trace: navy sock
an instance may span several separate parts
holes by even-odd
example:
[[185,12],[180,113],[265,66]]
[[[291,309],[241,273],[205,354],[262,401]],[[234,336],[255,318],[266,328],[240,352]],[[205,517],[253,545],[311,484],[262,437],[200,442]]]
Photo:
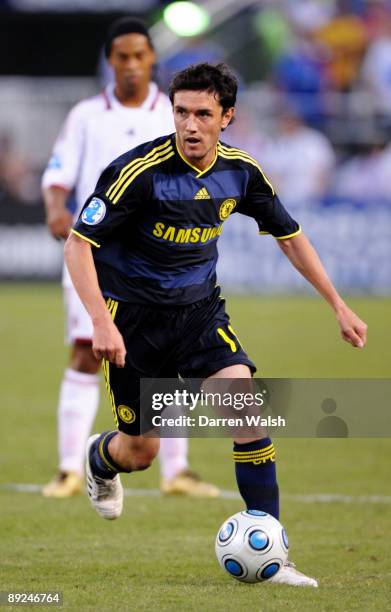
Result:
[[236,477],[238,486],[240,493],[244,500],[248,509],[262,510],[279,519],[279,491],[276,477],[275,456],[275,452],[273,444],[270,438],[264,438],[255,442],[240,444],[234,442],[234,456]]
[[102,478],[107,479],[111,479],[115,477],[118,472],[123,472],[124,470],[114,461],[109,452],[108,447],[110,441],[119,431],[111,431],[109,432],[105,432],[100,435],[91,446],[89,455],[90,465],[93,473]]

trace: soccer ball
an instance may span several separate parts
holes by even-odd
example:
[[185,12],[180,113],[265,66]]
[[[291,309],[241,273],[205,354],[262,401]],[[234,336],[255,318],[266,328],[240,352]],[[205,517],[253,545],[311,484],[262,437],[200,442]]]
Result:
[[247,510],[235,514],[226,520],[220,528],[216,537],[215,546],[216,555],[221,567],[227,571],[230,575],[238,580],[251,583],[264,581],[275,575],[286,560],[288,555],[288,538],[284,528],[278,520],[266,512],[255,510]]

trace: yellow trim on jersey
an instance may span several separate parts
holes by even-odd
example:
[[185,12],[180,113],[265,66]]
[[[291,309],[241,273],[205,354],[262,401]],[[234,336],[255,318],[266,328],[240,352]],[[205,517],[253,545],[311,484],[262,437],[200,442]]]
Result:
[[239,339],[236,333],[231,325],[230,324],[226,327],[228,327],[228,329],[237,340],[240,346],[242,346],[242,344]]
[[[110,385],[110,364],[108,360],[102,359],[102,368],[104,373],[105,383],[115,423],[118,428],[119,424],[115,403],[114,395]],[[114,321],[118,307],[118,302],[109,297],[106,301],[107,308],[111,314],[113,321]]]
[[112,200],[113,204],[116,204],[128,187],[134,181],[137,176],[149,168],[153,166],[161,163],[166,160],[175,155],[173,148],[169,152],[164,155],[160,154],[159,155],[156,160],[152,161],[152,160],[146,163],[136,170],[135,167],[128,176],[124,176],[124,180],[128,179],[125,183],[122,188],[119,192]]
[[[279,236],[281,237],[272,236],[278,240],[283,240],[288,239],[297,235],[301,233],[302,232],[302,228],[300,226],[299,229],[295,232],[285,236]],[[270,235],[270,232],[266,231],[258,231],[259,235]]]
[[102,368],[104,373],[105,383],[114,419],[114,421],[117,427],[119,426],[119,423],[115,404],[114,395],[111,389],[110,384],[110,371],[109,369],[110,365],[107,360],[103,359],[102,362]]
[[235,342],[225,333],[223,329],[219,327],[218,329],[217,327],[217,332],[222,338],[230,347],[232,352],[237,352],[237,348]]
[[256,167],[260,172],[267,185],[271,188],[273,196],[275,195],[275,191],[273,186],[263,171],[261,167],[258,162],[247,153],[240,149],[232,147],[228,148],[223,145],[219,142],[217,146],[219,154],[223,157],[230,159],[241,159],[242,161],[246,161]]
[[196,178],[198,178],[205,174],[207,172],[212,168],[216,161],[218,156],[217,145],[215,151],[215,156],[213,160],[209,166],[203,170],[201,170],[189,162],[181,151],[177,141],[177,135],[175,141],[177,151],[182,160],[190,167],[197,172],[197,174]]
[[149,163],[157,159],[169,152],[173,151],[173,146],[169,143],[165,145],[164,150],[158,151],[154,149],[151,153],[142,158],[138,158],[126,166],[125,172],[121,171],[120,176],[108,189],[106,194],[110,201],[117,201],[116,197],[123,186],[136,170],[143,168]]
[[224,145],[219,141],[217,146],[220,151],[228,153],[233,153],[237,154],[242,155],[259,166],[260,165],[258,161],[247,152],[239,148]]
[[98,248],[100,248],[101,245],[83,235],[74,229],[72,227],[71,232],[74,234],[79,237],[88,242],[94,246]]
[[112,298],[108,298],[106,304],[108,309],[112,316],[113,321],[114,321],[118,307],[118,301],[113,300]]
[[297,235],[301,233],[302,231],[301,227],[299,227],[299,229],[295,232],[288,235],[279,237],[274,237],[278,240],[283,240],[288,239]]
[[117,312],[118,306],[118,302],[115,302],[115,304],[112,311],[112,318],[114,322],[114,320]]
[[156,147],[143,157],[137,158],[133,160],[123,167],[118,177],[114,182],[109,188],[106,193],[107,197],[111,198],[114,193],[122,180],[124,178],[124,174],[131,170],[137,163],[147,161],[157,153],[161,151],[171,144],[171,139],[169,139],[164,143]]

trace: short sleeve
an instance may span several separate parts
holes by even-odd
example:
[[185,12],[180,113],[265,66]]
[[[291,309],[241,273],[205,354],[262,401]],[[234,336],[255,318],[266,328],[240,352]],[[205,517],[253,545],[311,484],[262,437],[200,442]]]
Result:
[[77,106],[70,111],[54,145],[51,156],[42,178],[42,187],[45,188],[53,186],[60,186],[72,191],[75,186],[79,175],[84,146],[85,132],[85,114],[81,107]]
[[100,177],[94,192],[87,200],[74,227],[72,232],[99,248],[112,233],[130,220],[132,215],[136,214],[141,202],[147,201],[149,188],[144,176],[136,177],[127,185],[128,178],[127,164],[123,162],[125,156],[121,156],[107,167]]
[[298,223],[293,219],[280,201],[272,185],[262,171],[260,167],[251,165],[249,168],[250,174],[246,195],[240,203],[236,211],[252,218],[257,222],[260,234],[270,234],[279,239],[289,238],[300,233],[301,229]]

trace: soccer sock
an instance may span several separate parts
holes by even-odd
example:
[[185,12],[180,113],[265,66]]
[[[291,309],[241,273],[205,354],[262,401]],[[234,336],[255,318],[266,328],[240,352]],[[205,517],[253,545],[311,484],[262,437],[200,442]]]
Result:
[[234,456],[236,476],[238,486],[240,493],[244,500],[248,509],[254,509],[264,511],[279,519],[279,492],[276,477],[275,456],[275,452],[273,444],[270,438],[265,438],[253,442],[241,444],[234,442]]
[[159,462],[160,460],[160,470],[162,478],[167,479],[172,479],[180,472],[188,468],[188,462],[187,458],[188,452],[188,442],[187,438],[161,438],[160,443]]
[[99,404],[99,377],[95,374],[82,373],[69,368],[65,371],[61,387],[58,408],[58,434],[59,456],[59,467],[61,471],[73,471],[82,475],[84,471],[85,446],[91,430]]
[[90,464],[93,474],[105,479],[111,479],[115,477],[117,473],[128,471],[120,467],[113,459],[110,454],[108,447],[110,440],[117,435],[118,431],[111,431],[107,432],[103,432],[91,445],[89,457]]

